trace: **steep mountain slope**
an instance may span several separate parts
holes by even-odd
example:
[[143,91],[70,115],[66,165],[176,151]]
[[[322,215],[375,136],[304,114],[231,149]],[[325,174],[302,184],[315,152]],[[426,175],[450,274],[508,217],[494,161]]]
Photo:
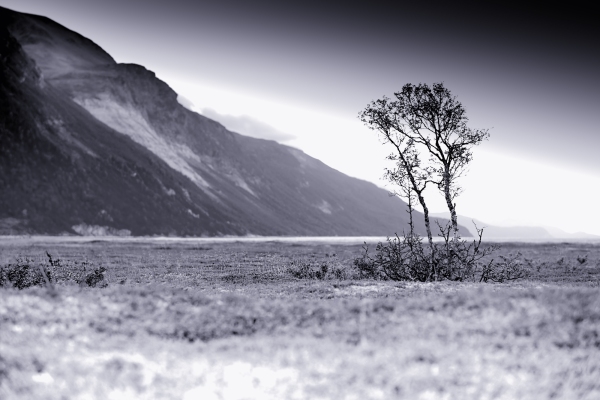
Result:
[[220,235],[224,234],[295,235],[386,235],[406,229],[405,204],[372,184],[346,176],[298,150],[269,141],[251,138],[228,131],[218,123],[186,109],[177,102],[177,94],[142,66],[116,63],[109,55],[91,41],[44,17],[23,14],[0,8],[0,107],[0,233],[89,233],[95,225],[110,233],[142,235]]

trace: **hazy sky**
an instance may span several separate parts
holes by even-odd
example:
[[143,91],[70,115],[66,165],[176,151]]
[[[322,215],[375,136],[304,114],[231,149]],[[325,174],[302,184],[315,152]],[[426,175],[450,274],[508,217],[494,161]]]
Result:
[[[546,4],[541,9],[523,4],[518,8],[507,8],[503,3],[469,6],[448,2],[425,6],[399,2],[392,8],[384,2],[372,1],[351,5],[346,2],[278,1],[0,0],[0,5],[20,11],[45,15],[93,40],[119,61],[141,64],[155,72],[201,112],[242,133],[270,138],[300,148],[342,172],[384,185],[380,179],[387,150],[379,144],[376,136],[361,125],[356,116],[370,101],[400,90],[403,84],[443,82],[465,106],[473,128],[491,128],[491,139],[476,151],[470,174],[462,181],[466,192],[457,200],[459,212],[492,223],[508,222],[555,226],[567,230],[600,234],[600,130],[596,122],[600,109],[600,32],[589,2],[568,2],[568,8]],[[442,198],[432,199],[432,211],[444,211]]]

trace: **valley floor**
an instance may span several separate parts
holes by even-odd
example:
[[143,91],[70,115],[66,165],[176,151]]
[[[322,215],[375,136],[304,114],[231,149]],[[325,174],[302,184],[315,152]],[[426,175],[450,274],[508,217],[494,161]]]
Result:
[[[116,243],[99,240],[89,243],[38,242],[28,245],[0,241],[0,266],[15,262],[17,258],[46,263],[46,250],[66,269],[106,267],[106,288],[92,288],[58,283],[54,290],[42,287],[21,290],[0,288],[0,399],[405,399],[600,399],[600,246],[592,244],[504,244],[498,255],[520,252],[537,266],[529,279],[503,284],[441,282],[416,283],[347,279],[354,258],[360,256],[361,245],[314,243],[186,243]],[[341,279],[298,279],[288,269],[298,264],[323,265],[342,271]]]

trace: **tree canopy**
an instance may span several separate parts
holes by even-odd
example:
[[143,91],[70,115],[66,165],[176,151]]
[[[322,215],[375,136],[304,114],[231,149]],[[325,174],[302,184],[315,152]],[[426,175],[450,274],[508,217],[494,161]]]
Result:
[[472,148],[490,136],[487,129],[473,129],[469,127],[465,109],[461,104],[442,83],[434,83],[431,87],[425,84],[405,84],[400,92],[395,92],[393,99],[385,97],[372,102],[359,114],[359,118],[371,129],[379,132],[384,142],[392,145],[395,151],[387,157],[396,163],[396,170],[387,170],[386,175],[389,180],[404,188],[409,188],[417,197],[424,211],[428,230],[428,210],[422,194],[428,183],[436,184],[445,199],[451,216],[453,232],[458,233],[458,227],[454,199],[462,191],[456,180],[465,172],[468,163],[473,159]]

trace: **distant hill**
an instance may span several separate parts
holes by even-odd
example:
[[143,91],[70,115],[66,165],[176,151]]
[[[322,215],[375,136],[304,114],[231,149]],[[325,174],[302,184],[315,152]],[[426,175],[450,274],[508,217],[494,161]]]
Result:
[[[600,236],[593,235],[580,232],[571,234],[556,228],[550,227],[520,226],[497,226],[491,225],[476,219],[461,215],[458,215],[458,223],[467,228],[471,236],[476,237],[477,232],[473,222],[476,224],[477,228],[484,228],[483,239],[557,239],[562,238],[569,239],[600,239]],[[448,212],[442,213],[431,213],[432,218],[441,218],[441,222],[450,217]]]
[[568,233],[558,228],[546,226],[543,227],[555,238],[576,239],[600,239],[600,236],[583,232]]
[[[176,92],[141,65],[116,63],[112,57],[92,41],[44,17],[20,13],[0,7],[0,110],[0,234],[84,234],[200,236],[231,235],[389,235],[407,229],[406,204],[371,183],[349,177],[296,149],[270,141],[246,137],[227,130],[221,124],[189,110],[178,103]],[[415,217],[417,231],[424,233],[422,215]]]

